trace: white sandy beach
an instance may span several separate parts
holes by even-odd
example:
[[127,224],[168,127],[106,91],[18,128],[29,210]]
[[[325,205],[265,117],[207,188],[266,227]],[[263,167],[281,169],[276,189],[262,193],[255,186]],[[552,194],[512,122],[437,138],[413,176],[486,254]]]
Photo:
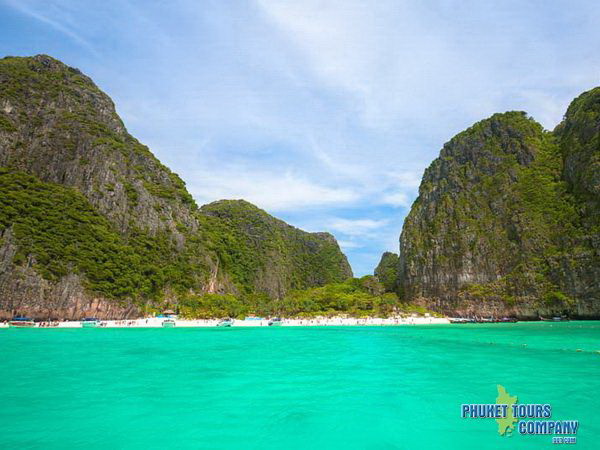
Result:
[[[446,318],[425,317],[415,317],[375,318],[358,319],[354,318],[326,318],[304,319],[282,319],[281,326],[379,326],[414,325],[447,324],[451,322]],[[102,320],[99,328],[161,328],[166,317],[151,317],[142,319],[122,320]],[[191,327],[216,327],[220,319],[195,320],[175,318],[175,325],[182,328]],[[232,327],[269,327],[269,319],[253,320],[236,319],[232,321]],[[47,327],[36,322],[36,327],[43,328],[82,328],[82,321],[61,321],[50,323]],[[7,328],[9,323],[0,323],[0,328]]]

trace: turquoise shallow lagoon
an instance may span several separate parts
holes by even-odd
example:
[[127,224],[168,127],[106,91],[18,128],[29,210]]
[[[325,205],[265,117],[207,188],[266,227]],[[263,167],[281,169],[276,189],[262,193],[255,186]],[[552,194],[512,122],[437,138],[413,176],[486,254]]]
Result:
[[461,403],[495,403],[497,383],[502,385],[522,403],[551,403],[554,419],[580,420],[576,449],[600,448],[600,322],[570,322],[566,323],[538,323],[378,327],[355,327],[158,329],[0,329],[0,448],[272,448],[349,449],[424,448],[557,448],[548,436],[499,436],[494,419],[461,419]]

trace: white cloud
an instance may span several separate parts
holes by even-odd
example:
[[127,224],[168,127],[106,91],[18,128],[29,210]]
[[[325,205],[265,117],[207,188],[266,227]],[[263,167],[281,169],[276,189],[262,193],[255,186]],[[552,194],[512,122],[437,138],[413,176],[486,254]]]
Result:
[[329,221],[327,225],[332,229],[348,236],[368,236],[373,234],[373,232],[380,229],[389,223],[389,220],[385,219],[378,220],[372,219],[356,219],[334,218]]
[[[600,12],[600,5],[596,2],[579,3],[575,9],[559,2],[542,11],[532,3],[514,1],[502,2],[402,2],[387,0],[368,2],[349,0],[282,2],[275,0],[258,0],[259,4],[272,22],[304,57],[307,64],[320,81],[353,97],[365,125],[382,130],[410,126],[415,134],[424,125],[431,133],[432,123],[445,124],[445,130],[459,131],[466,126],[495,112],[511,109],[526,110],[550,129],[558,122],[566,104],[583,86],[597,84],[600,65],[598,54],[590,51],[599,40],[594,19]],[[590,42],[575,43],[587,35]],[[448,132],[441,140],[452,137]]]
[[302,208],[335,207],[354,203],[359,200],[359,194],[349,188],[337,188],[318,183],[304,176],[289,172],[282,173],[248,170],[232,167],[225,167],[220,170],[195,171],[193,179],[187,184],[192,193],[200,203],[206,203],[220,199],[234,199],[243,198],[271,212],[278,212],[302,209]]
[[338,240],[338,243],[341,248],[345,251],[345,250],[361,248],[365,245],[362,244],[354,241],[344,240]]
[[406,207],[410,206],[411,202],[409,197],[407,193],[401,192],[395,192],[393,193],[388,193],[384,194],[380,201],[381,204],[389,205],[395,207]]
[[420,184],[422,176],[422,170],[417,171],[390,172],[385,173],[397,186],[404,188],[417,188]]

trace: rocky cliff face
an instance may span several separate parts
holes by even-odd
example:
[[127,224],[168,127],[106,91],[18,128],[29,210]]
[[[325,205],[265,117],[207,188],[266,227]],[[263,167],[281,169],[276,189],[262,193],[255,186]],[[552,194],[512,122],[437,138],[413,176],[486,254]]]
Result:
[[[276,246],[262,245],[270,240],[270,228],[283,229],[288,226],[261,211],[267,238],[257,241],[244,220],[232,220],[220,214],[214,206],[200,211],[180,178],[159,162],[146,147],[128,133],[111,100],[86,75],[48,56],[41,55],[31,58],[8,57],[0,60],[0,266],[0,318],[18,313],[40,316],[79,317],[83,316],[120,317],[135,315],[147,304],[176,303],[179,295],[192,292],[263,292],[276,296],[283,295],[288,288],[315,286],[330,280],[341,281],[351,274],[346,260],[332,237],[300,232],[278,232]],[[262,263],[255,267],[248,251]],[[311,263],[303,266],[298,258],[304,258]],[[300,257],[285,252],[294,250]],[[247,210],[258,209],[245,204]],[[238,248],[228,248],[230,242]]]
[[600,317],[600,86],[582,94],[571,103],[562,122],[554,131],[559,143],[563,160],[563,179],[567,182],[569,191],[573,196],[579,219],[578,232],[573,240],[567,242],[572,258],[563,258],[558,275],[565,284],[567,289],[577,301],[578,313],[584,316]]
[[[334,237],[328,233],[311,233],[305,232],[271,216],[264,211],[243,200],[222,200],[203,206],[200,211],[205,217],[203,223],[211,223],[209,227],[202,227],[207,231],[207,237],[222,264],[223,271],[231,275],[238,286],[253,286],[260,292],[265,293],[274,298],[282,298],[290,289],[305,289],[312,286],[318,286],[352,277],[352,271],[346,257],[341,251]],[[227,236],[227,242],[213,238]]]
[[581,95],[572,102],[567,111],[563,122],[556,128],[555,133],[558,137],[564,161],[563,176],[569,185],[571,191],[577,198],[583,210],[585,225],[591,227],[600,224],[600,119],[600,86]]
[[374,270],[374,274],[384,287],[387,292],[393,292],[397,291],[398,269],[399,261],[397,253],[388,252],[384,252],[378,265]]
[[504,315],[512,314],[524,317],[535,317],[565,312],[580,317],[600,317],[600,258],[598,208],[600,146],[598,141],[600,122],[600,88],[584,94],[573,102],[563,122],[554,133],[544,131],[541,126],[521,112],[497,114],[460,133],[444,146],[439,156],[425,172],[419,191],[419,195],[405,221],[401,235],[398,284],[404,298],[450,314]]
[[43,181],[75,187],[104,215],[124,233],[132,227],[142,228],[153,234],[160,230],[167,230],[175,235],[179,234],[176,224],[180,223],[193,228],[197,225],[192,217],[194,202],[181,179],[158,161],[144,145],[128,134],[109,97],[98,89],[92,81],[76,69],[71,68],[50,57],[41,55],[31,58],[3,58],[0,64],[0,121],[2,128],[0,166],[19,169],[35,175]]

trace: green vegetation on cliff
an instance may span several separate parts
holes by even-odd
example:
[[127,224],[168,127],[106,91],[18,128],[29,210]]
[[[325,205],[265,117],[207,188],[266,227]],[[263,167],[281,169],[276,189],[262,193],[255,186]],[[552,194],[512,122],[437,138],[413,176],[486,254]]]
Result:
[[173,243],[162,233],[152,237],[140,230],[135,230],[126,236],[121,235],[107,219],[98,213],[82,194],[74,189],[51,183],[45,183],[31,175],[0,168],[0,235],[9,228],[17,246],[17,252],[12,262],[19,266],[33,264],[33,268],[47,280],[56,281],[70,273],[76,273],[83,276],[89,289],[110,298],[157,299],[166,287],[182,292],[195,286],[199,280],[194,279],[191,261],[177,251]]
[[[195,255],[177,249],[175,243],[162,231],[152,237],[142,230],[132,230],[126,235],[121,235],[108,220],[96,211],[86,198],[75,189],[40,181],[36,176],[0,167],[0,236],[9,228],[17,246],[17,252],[13,260],[16,265],[32,264],[35,270],[48,280],[56,281],[70,273],[82,274],[90,291],[115,299],[160,300],[165,289],[186,298],[187,293],[206,281],[195,277],[209,272],[207,266],[194,266]],[[310,272],[324,276],[330,282],[347,278],[351,273],[333,238],[326,240],[312,234],[302,232],[270,216],[263,211],[244,201],[222,201],[206,206],[198,217],[202,225],[202,237],[190,237],[191,242],[199,238],[208,250],[216,252],[223,271],[233,278],[241,296],[224,296],[207,294],[204,298],[213,300],[217,306],[209,308],[219,311],[218,305],[227,303],[228,299],[245,305],[243,311],[253,306],[253,289],[261,270],[270,270],[269,266],[287,263],[289,267],[275,267],[279,272],[291,274],[291,285],[284,290],[312,287],[317,281],[310,278]],[[217,211],[230,218],[226,219],[215,215]]]
[[599,232],[600,222],[600,86],[582,94],[573,101],[568,109],[563,122],[556,128],[555,133],[559,138],[561,151],[565,162],[563,170],[565,179],[574,195],[579,199],[588,226],[595,227],[596,232]]
[[584,315],[600,315],[598,300],[600,289],[597,282],[600,265],[598,242],[598,208],[596,192],[600,192],[596,166],[600,158],[600,89],[595,89],[579,97],[569,108],[565,120],[554,133],[548,132],[522,111],[497,114],[474,125],[445,144],[439,156],[425,172],[417,198],[404,224],[401,237],[398,285],[408,300],[419,299],[447,313],[461,313],[514,314],[532,316],[567,312]]
[[242,287],[257,286],[259,290],[277,298],[281,297],[290,289],[302,289],[342,280],[352,276],[350,267],[333,236],[323,233],[307,233],[297,229],[271,216],[264,211],[243,200],[222,200],[203,206],[200,211],[201,229],[210,249],[216,252],[224,270],[231,275],[236,284],[242,288],[242,292],[249,292]]
[[[333,236],[323,233],[308,233],[290,226],[244,201],[218,201],[199,210],[183,181],[155,158],[149,149],[129,134],[115,110],[113,102],[86,75],[46,55],[29,58],[7,57],[0,60],[0,191],[0,267],[6,268],[0,274],[0,316],[18,308],[21,313],[36,313],[48,304],[58,304],[69,310],[84,307],[94,296],[111,300],[133,313],[132,305],[177,304],[181,299],[206,293],[231,294],[245,303],[264,296],[279,300],[292,289],[302,289],[345,280],[353,274]],[[62,280],[67,284],[65,300],[58,291],[45,287],[59,285]],[[23,285],[21,298],[9,291],[18,285]],[[82,300],[81,289],[79,279],[89,296]],[[26,292],[43,292],[38,300]],[[21,281],[26,272],[26,287]],[[4,251],[16,246],[16,252]]]
[[399,259],[397,254],[389,252],[384,252],[378,265],[374,270],[374,274],[376,277],[382,284],[386,292],[396,292],[398,288],[397,281],[398,283],[398,271]]
[[[129,201],[130,214],[136,214],[137,199],[143,189],[162,202],[154,202],[157,209],[165,203],[176,200],[194,209],[195,204],[183,181],[157,160],[147,147],[128,134],[111,101],[91,80],[77,69],[71,68],[48,56],[40,55],[32,58],[7,57],[0,60],[0,98],[6,102],[5,110],[10,111],[0,117],[0,127],[9,131],[1,157],[3,165],[29,169],[45,180],[77,185],[81,190],[86,191],[84,183],[97,180],[75,180],[66,183],[63,173],[67,171],[84,172],[82,166],[87,166],[92,178],[106,178],[106,171],[110,172],[113,185],[123,190]],[[54,164],[46,167],[39,164],[49,158],[55,158]]]

